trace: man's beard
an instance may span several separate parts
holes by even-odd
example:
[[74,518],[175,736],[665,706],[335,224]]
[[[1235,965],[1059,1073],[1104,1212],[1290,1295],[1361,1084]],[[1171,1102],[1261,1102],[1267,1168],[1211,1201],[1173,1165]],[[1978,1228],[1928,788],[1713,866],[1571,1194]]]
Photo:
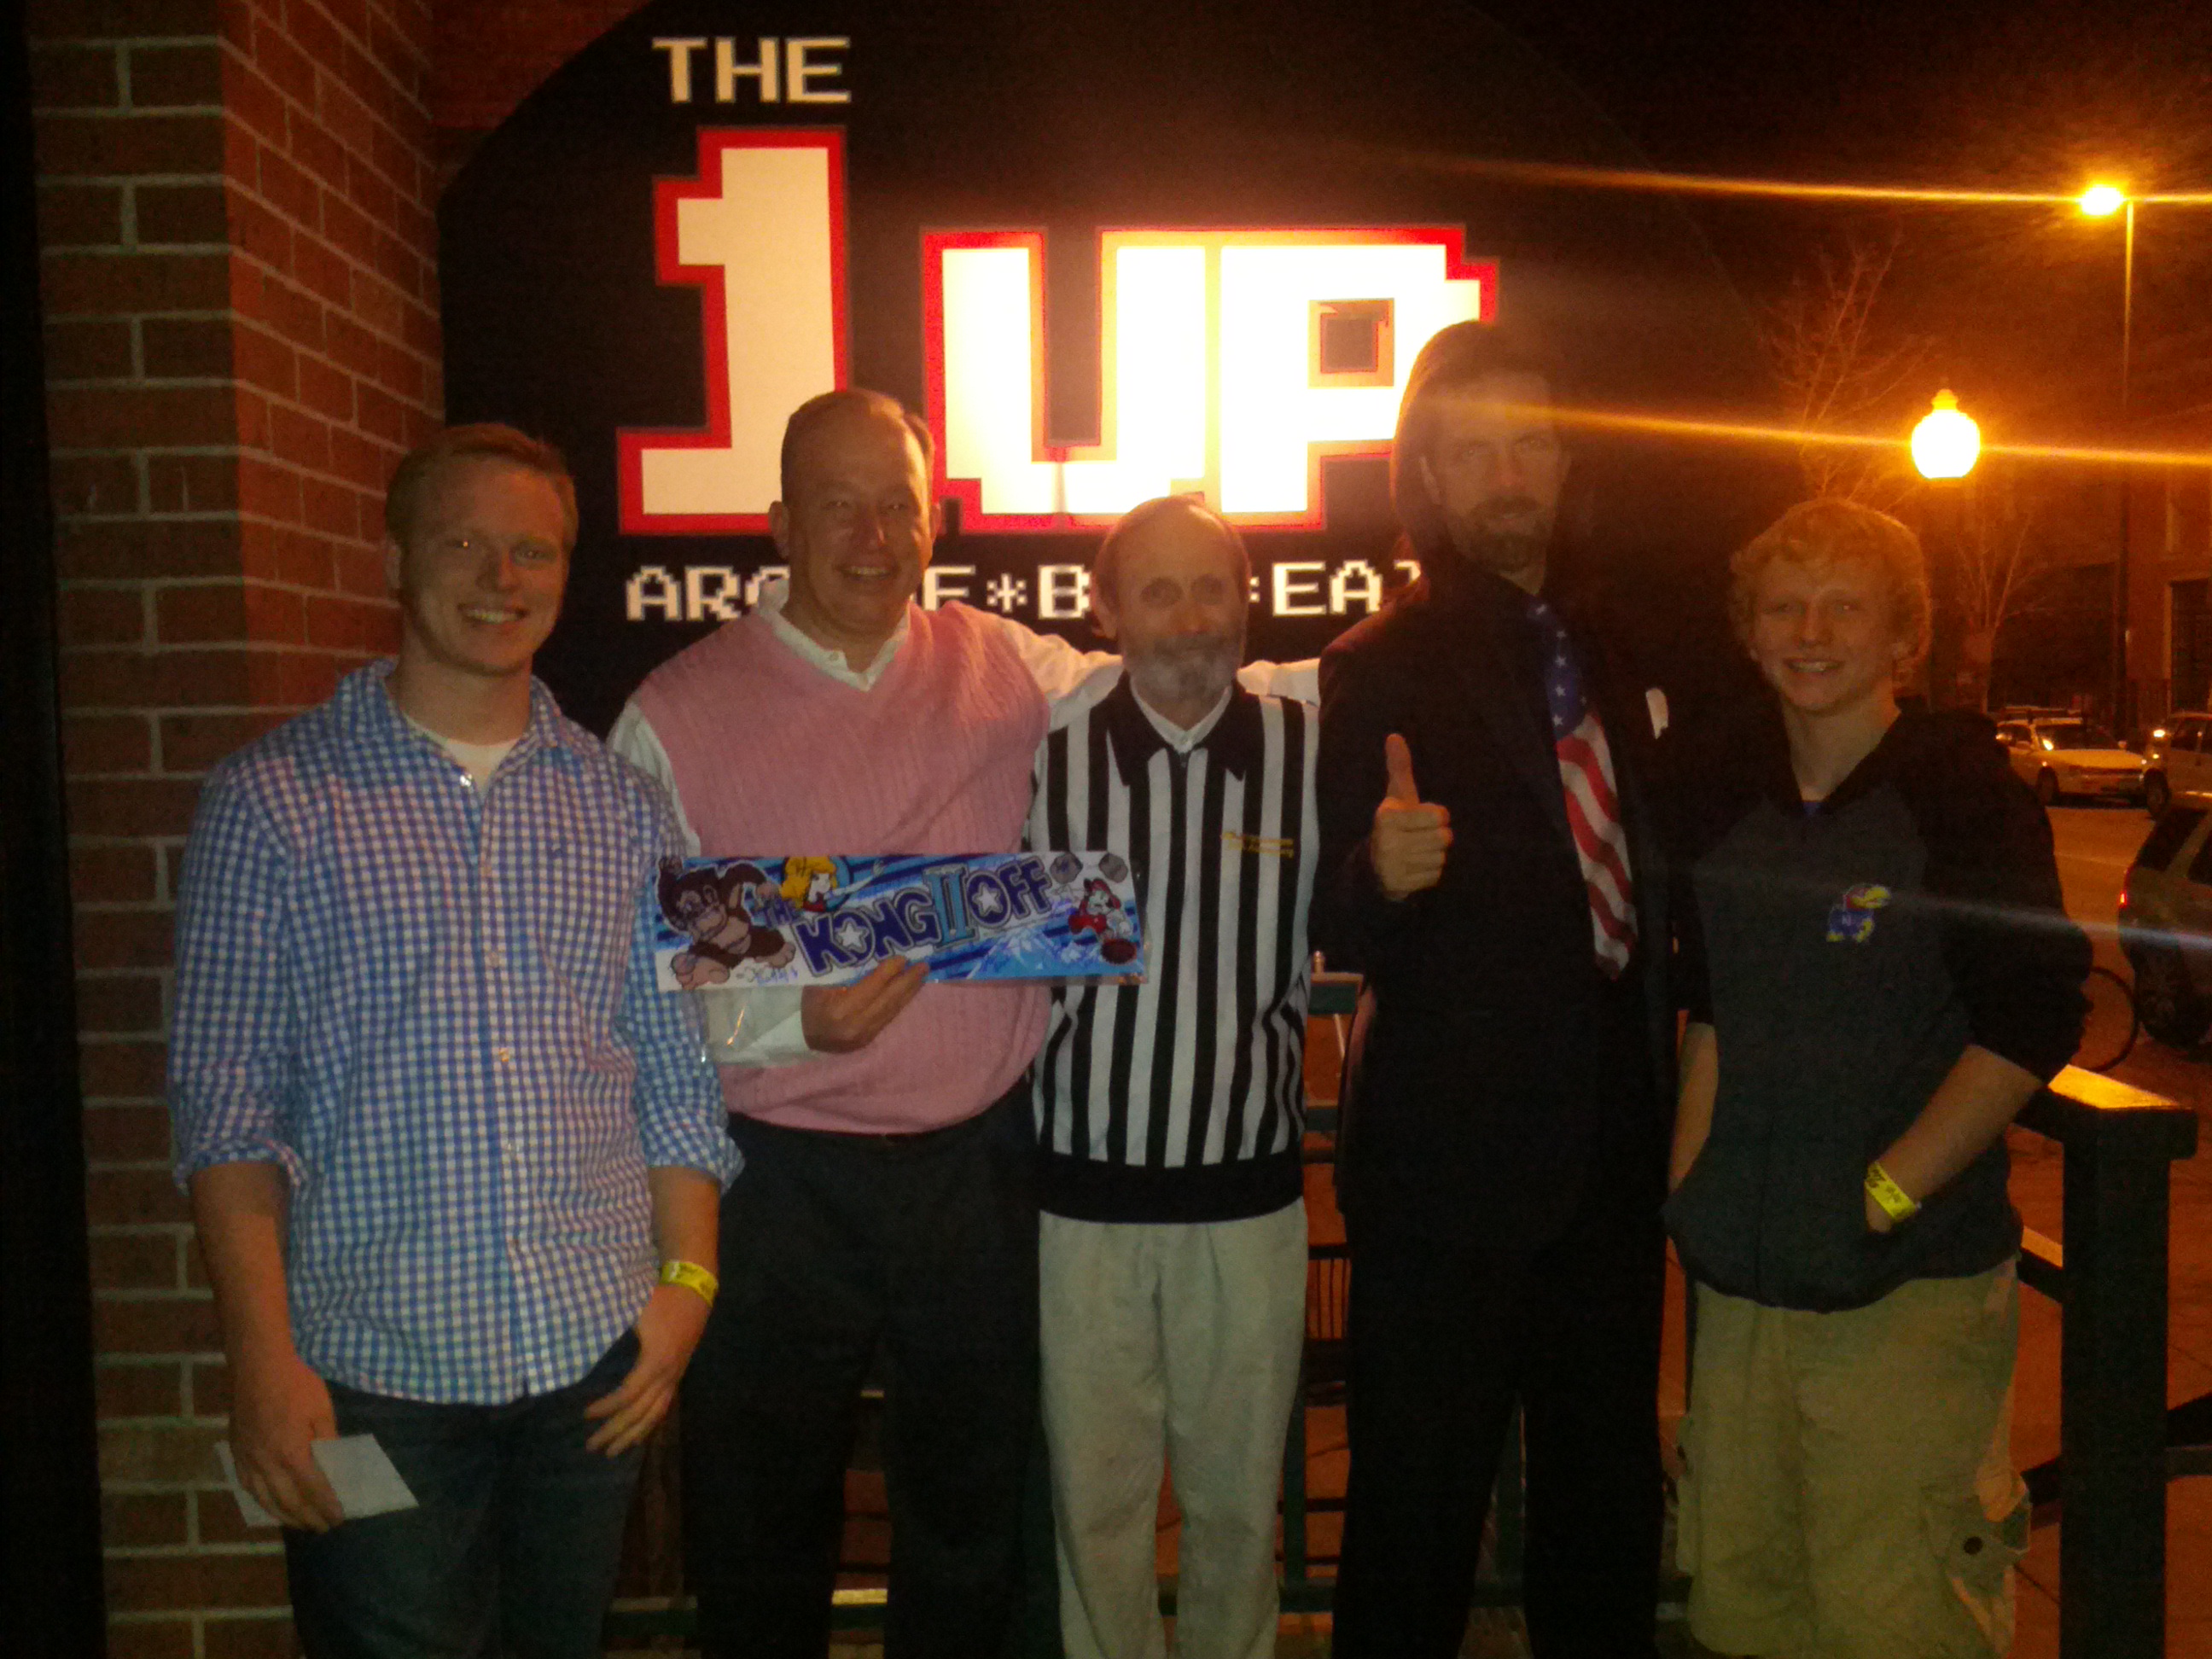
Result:
[[1243,637],[1241,629],[1231,634],[1208,634],[1185,635],[1156,643],[1142,654],[1130,654],[1127,665],[1133,684],[1148,703],[1158,708],[1171,706],[1209,705],[1228,690],[1243,659]]
[[1544,564],[1552,540],[1553,517],[1532,498],[1525,497],[1498,497],[1469,511],[1447,517],[1444,526],[1454,550],[1469,562],[1505,576]]

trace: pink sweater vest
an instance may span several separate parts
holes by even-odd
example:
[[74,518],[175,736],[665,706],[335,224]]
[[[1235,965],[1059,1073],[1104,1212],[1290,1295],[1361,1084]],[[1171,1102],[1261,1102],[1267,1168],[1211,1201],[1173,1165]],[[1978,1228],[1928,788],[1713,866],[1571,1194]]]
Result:
[[[1033,757],[1048,726],[1046,702],[1018,654],[975,612],[956,604],[933,613],[910,606],[908,637],[867,691],[836,680],[790,650],[757,613],[725,625],[651,674],[635,699],[668,756],[682,804],[706,856],[953,854],[1017,849],[1029,806]],[[929,984],[871,1046],[858,1052],[761,1068],[721,1067],[724,1096],[731,1110],[789,1127],[861,1133],[911,1132],[944,1127],[978,1114],[1023,1075],[1042,1038],[1049,994],[1041,985]]]

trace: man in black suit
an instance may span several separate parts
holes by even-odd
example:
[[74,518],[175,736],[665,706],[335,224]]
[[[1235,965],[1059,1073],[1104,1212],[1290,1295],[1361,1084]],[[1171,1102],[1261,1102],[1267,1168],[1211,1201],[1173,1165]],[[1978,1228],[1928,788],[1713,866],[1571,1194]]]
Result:
[[1340,1659],[1455,1655],[1462,1638],[1484,1516],[1513,1406],[1524,1413],[1528,1494],[1524,1607],[1538,1659],[1652,1655],[1662,1500],[1655,1405],[1664,1263],[1662,1224],[1673,1030],[1662,855],[1639,778],[1657,721],[1548,569],[1567,457],[1550,410],[1558,379],[1548,359],[1483,324],[1447,328],[1424,349],[1408,380],[1393,452],[1393,496],[1423,579],[1395,605],[1345,635],[1322,658],[1322,856],[1314,935],[1335,966],[1363,971],[1370,994],[1355,1031],[1352,1099],[1338,1178],[1351,1239],[1350,1486],[1334,1638]]

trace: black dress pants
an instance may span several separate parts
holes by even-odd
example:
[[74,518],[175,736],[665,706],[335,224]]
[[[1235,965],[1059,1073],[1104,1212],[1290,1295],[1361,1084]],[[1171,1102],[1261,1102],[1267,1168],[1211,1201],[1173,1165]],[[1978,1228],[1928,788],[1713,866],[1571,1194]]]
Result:
[[1536,1659],[1636,1659],[1652,1655],[1663,1496],[1656,1413],[1664,1263],[1657,1170],[1618,1152],[1593,1170],[1572,1223],[1557,1241],[1533,1251],[1479,1237],[1427,1237],[1363,1213],[1353,1219],[1349,1316],[1349,1486],[1334,1629],[1337,1659],[1449,1659],[1463,1642],[1482,1528],[1511,1411],[1520,1402],[1525,1429],[1528,1502],[1523,1606]]
[[747,1164],[721,1206],[721,1295],[683,1384],[683,1486],[689,1576],[698,1597],[702,1649],[713,1659],[818,1659],[825,1652],[858,1393],[879,1344],[887,1358],[884,1451],[893,1540],[885,1648],[891,1659],[993,1659],[1004,1649],[1018,1603],[1020,1520],[1036,1401],[1037,1220],[1030,1170],[1033,1142],[1025,1091],[1018,1088],[975,1120],[923,1135],[832,1135],[732,1120]]

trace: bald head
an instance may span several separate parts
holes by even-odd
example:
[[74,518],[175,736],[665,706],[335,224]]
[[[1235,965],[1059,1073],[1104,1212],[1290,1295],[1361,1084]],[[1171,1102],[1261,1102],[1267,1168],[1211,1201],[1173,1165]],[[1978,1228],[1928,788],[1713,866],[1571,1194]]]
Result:
[[1159,538],[1212,539],[1220,543],[1237,566],[1242,578],[1249,579],[1249,555],[1239,532],[1195,495],[1170,495],[1150,500],[1128,511],[1109,532],[1092,559],[1091,573],[1093,594],[1102,586],[1117,590],[1127,550],[1133,545],[1145,545]]

